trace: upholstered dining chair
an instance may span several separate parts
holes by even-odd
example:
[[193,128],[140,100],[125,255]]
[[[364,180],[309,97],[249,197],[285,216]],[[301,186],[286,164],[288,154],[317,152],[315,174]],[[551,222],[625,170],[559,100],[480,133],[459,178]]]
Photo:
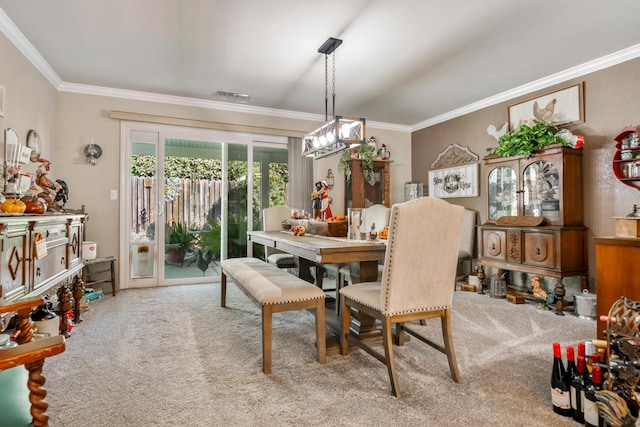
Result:
[[[263,209],[263,231],[277,231],[282,229],[282,222],[286,219],[290,218],[292,208],[287,206],[276,206]],[[295,259],[293,255],[280,251],[274,248],[266,247],[265,250],[265,256],[268,263],[274,264],[278,267],[284,269],[295,268],[296,266]]]
[[463,224],[458,255],[458,267],[461,267],[461,263],[468,264],[468,268],[463,270],[462,269],[462,274],[456,276],[454,283],[454,289],[455,291],[457,281],[462,280],[472,273],[472,261],[476,237],[477,212],[473,210],[465,209]]
[[[465,209],[434,197],[425,197],[392,206],[389,233],[381,282],[356,283],[340,290],[341,308],[340,312],[341,324],[340,346],[342,355],[347,355],[351,341],[385,364],[388,370],[392,392],[396,397],[400,397],[400,392],[393,351],[392,325],[396,324],[396,340],[399,345],[403,345],[405,332],[430,345],[447,356],[449,367],[454,381],[461,382],[453,346],[450,317],[453,294],[451,283],[456,276],[457,255]],[[352,309],[380,321],[381,325],[384,355],[350,332]],[[441,318],[443,345],[430,340],[413,329],[408,328],[405,323],[427,318]]]

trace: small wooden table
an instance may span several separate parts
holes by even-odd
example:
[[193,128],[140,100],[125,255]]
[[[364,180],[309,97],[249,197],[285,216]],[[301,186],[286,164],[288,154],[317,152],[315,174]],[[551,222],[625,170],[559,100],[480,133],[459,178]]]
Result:
[[[96,258],[95,260],[87,261],[83,261],[84,267],[82,271],[82,278],[86,287],[90,287],[90,285],[107,282],[110,282],[112,287],[112,295],[116,296],[117,283],[116,282],[116,270],[115,270],[117,259],[111,255],[106,257]],[[91,278],[107,272],[110,272],[110,276],[100,279],[93,279]],[[100,266],[92,270],[89,268],[93,266]]]

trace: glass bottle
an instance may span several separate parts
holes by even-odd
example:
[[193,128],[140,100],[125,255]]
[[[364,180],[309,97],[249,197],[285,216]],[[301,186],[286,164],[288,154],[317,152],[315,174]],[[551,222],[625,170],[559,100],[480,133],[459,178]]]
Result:
[[564,416],[572,416],[569,387],[565,381],[565,368],[562,359],[560,343],[554,341],[553,346],[553,352],[554,356],[551,377],[551,394],[553,411]]
[[578,422],[584,423],[584,407],[585,385],[585,380],[586,370],[584,356],[582,355],[578,355],[577,369],[571,380],[570,389],[570,396],[573,413],[573,419]]
[[599,410],[596,404],[597,401],[596,392],[601,389],[601,368],[598,366],[593,366],[592,371],[592,382],[585,388],[584,411],[585,427],[603,427],[603,420],[599,413]]

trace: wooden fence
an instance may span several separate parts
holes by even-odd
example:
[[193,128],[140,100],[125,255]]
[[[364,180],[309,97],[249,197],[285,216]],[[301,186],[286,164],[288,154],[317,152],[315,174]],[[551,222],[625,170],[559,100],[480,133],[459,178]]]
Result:
[[163,202],[164,214],[164,223],[181,223],[186,227],[195,230],[201,230],[206,223],[209,215],[215,218],[220,218],[220,205],[222,184],[220,180],[213,181],[196,179],[164,178],[163,194],[156,194],[156,177],[131,177],[131,196],[132,234],[149,233],[150,219],[156,217],[157,210]]

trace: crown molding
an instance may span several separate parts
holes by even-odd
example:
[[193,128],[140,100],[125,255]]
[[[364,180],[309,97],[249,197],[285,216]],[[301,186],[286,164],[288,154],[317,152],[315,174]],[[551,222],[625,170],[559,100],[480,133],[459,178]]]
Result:
[[571,79],[579,77],[640,57],[640,44],[627,48],[605,56],[551,75],[473,103],[432,118],[416,124],[410,127],[412,132],[438,124],[479,110],[488,107],[540,90]]
[[[321,123],[325,121],[324,115],[230,103],[136,91],[64,82],[9,18],[0,7],[0,30],[53,86],[59,91],[136,100],[237,112],[311,121]],[[613,66],[640,56],[640,44],[639,44],[551,75],[434,117],[410,126],[380,122],[367,121],[366,126],[371,128],[411,133],[494,105],[578,77]]]
[[26,38],[5,13],[1,8],[0,10],[0,29],[5,35],[17,48],[34,66],[52,85],[54,88],[59,89],[63,82],[57,74],[35,48]]

